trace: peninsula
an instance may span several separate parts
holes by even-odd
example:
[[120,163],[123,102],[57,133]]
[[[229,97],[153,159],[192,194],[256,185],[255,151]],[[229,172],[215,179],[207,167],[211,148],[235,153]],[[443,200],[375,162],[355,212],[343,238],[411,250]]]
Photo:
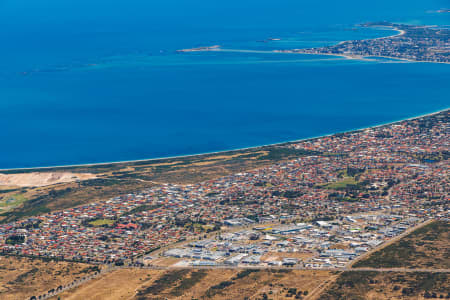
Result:
[[283,50],[275,50],[275,52],[286,53],[314,54],[325,55],[339,55],[353,58],[376,57],[381,57],[422,62],[450,63],[450,30],[442,28],[427,26],[421,26],[397,24],[386,22],[378,22],[360,25],[366,27],[384,27],[399,31],[399,34],[381,38],[345,41],[331,46],[301,49]]
[[[397,34],[386,37],[362,40],[354,40],[344,41],[334,45],[322,47],[293,49],[276,50],[268,51],[274,53],[285,53],[308,54],[324,55],[343,56],[349,58],[363,59],[369,57],[377,57],[406,60],[420,62],[450,63],[450,29],[442,28],[431,26],[421,26],[398,24],[386,22],[376,22],[359,25],[363,27],[372,27],[387,28],[398,31]],[[216,51],[224,50],[229,51],[245,51],[243,50],[234,50],[222,49],[219,45],[208,47],[202,47],[189,49],[177,50],[179,52],[193,52]],[[281,39],[271,39],[268,41],[277,41]]]

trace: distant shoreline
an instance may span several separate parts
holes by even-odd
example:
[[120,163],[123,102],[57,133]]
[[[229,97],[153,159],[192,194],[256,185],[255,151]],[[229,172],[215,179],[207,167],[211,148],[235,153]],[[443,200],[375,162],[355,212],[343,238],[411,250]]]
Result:
[[[370,58],[384,58],[396,60],[400,61],[404,61],[418,63],[431,63],[450,64],[450,62],[431,61],[417,60],[410,59],[406,58],[392,56],[374,55],[369,55],[367,56],[350,54],[328,53],[318,53],[298,52],[294,50],[287,50],[285,51],[275,50],[271,52],[278,53],[305,54],[312,55],[319,55],[339,57],[343,57],[347,59],[363,60],[370,61],[374,61]],[[376,28],[391,30],[399,32],[392,35],[375,38],[363,39],[357,41],[370,41],[386,39],[400,37],[406,34],[406,30],[401,29],[393,25],[392,26],[382,25],[374,25],[369,27]],[[335,45],[340,45],[349,42],[349,40],[345,40],[338,43]],[[302,48],[297,50],[303,50]]]
[[298,52],[300,53],[292,52],[280,52],[272,51],[272,53],[294,54],[312,55],[319,56],[325,56],[342,57],[350,60],[371,61],[376,61],[376,58],[384,58],[389,59],[406,62],[417,63],[422,63],[443,64],[450,64],[450,62],[442,62],[426,61],[422,61],[414,60],[403,58],[388,56],[363,56],[347,54],[322,53],[304,53]]
[[[375,55],[365,55],[367,56],[353,54],[325,53],[314,53],[304,52],[304,50],[308,50],[308,48],[295,49],[287,50],[272,50],[266,51],[244,50],[228,49],[224,49],[219,45],[213,45],[215,46],[210,46],[186,49],[177,50],[177,52],[204,52],[217,51],[246,52],[253,52],[251,53],[260,52],[272,53],[293,54],[299,54],[318,55],[339,57],[343,57],[347,59],[363,60],[370,61],[375,61],[370,58],[384,58],[402,61],[421,63],[431,63],[450,64],[450,62],[434,61],[415,60],[406,58],[391,56]],[[365,26],[377,29],[381,29],[388,30],[397,31],[397,33],[392,35],[358,40],[359,42],[380,40],[393,38],[400,37],[406,34],[407,31],[396,26],[396,23],[391,25],[377,25]],[[344,40],[334,45],[334,46],[345,44],[351,40]]]
[[132,163],[147,162],[172,159],[193,157],[207,155],[212,155],[230,152],[256,149],[265,147],[278,146],[286,144],[302,142],[332,136],[338,134],[355,132],[370,129],[387,126],[410,120],[418,119],[442,113],[446,111],[450,110],[450,106],[446,108],[436,111],[398,120],[392,121],[371,126],[351,129],[344,131],[299,139],[278,142],[270,144],[257,145],[248,147],[240,148],[227,149],[216,151],[191,154],[162,157],[143,159],[116,161],[106,162],[73,164],[48,166],[16,168],[10,168],[0,169],[0,172],[17,171],[29,171],[36,170],[36,172],[44,171],[50,169],[78,168],[79,167],[89,167],[102,166]]
[[[143,159],[103,162],[86,163],[62,165],[45,166],[14,168],[0,168],[0,172],[15,171],[26,171],[35,170],[37,171],[51,169],[58,169],[84,167],[90,167],[145,162],[149,162],[181,158],[185,158],[208,155],[212,155],[230,152],[239,151],[250,150],[264,147],[277,146],[285,144],[294,143],[322,138],[342,133],[347,133],[385,126],[401,122],[425,117],[441,113],[450,109],[448,106],[447,108],[438,111],[415,116],[408,118],[379,124],[367,127],[357,128],[351,129],[344,131],[299,139],[279,142],[268,144],[258,145],[240,148],[234,148],[215,151],[181,155],[167,156]],[[348,54],[322,53],[308,53],[271,50],[266,53],[300,54],[322,56],[326,56],[343,57],[347,59],[366,61],[375,61],[371,58],[385,58],[394,60],[411,62],[416,63],[431,63],[450,64],[449,62],[420,61],[403,58],[384,56],[363,56]],[[193,52],[226,51],[247,51],[245,50],[222,49],[220,45],[201,47],[177,50],[177,52]],[[398,32],[392,35],[366,39],[364,40],[373,40],[390,38],[404,35],[406,31],[393,26],[375,25],[371,28],[392,30]],[[341,41],[337,44],[348,42],[346,41]]]

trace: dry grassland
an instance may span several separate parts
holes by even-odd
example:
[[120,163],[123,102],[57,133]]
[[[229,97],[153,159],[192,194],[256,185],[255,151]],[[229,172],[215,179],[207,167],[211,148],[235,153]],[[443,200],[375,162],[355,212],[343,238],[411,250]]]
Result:
[[329,278],[331,272],[323,271],[275,270],[265,270],[209,269],[175,269],[166,271],[160,270],[120,269],[86,283],[73,290],[65,292],[59,296],[64,300],[87,299],[111,299],[133,299],[138,300],[153,299],[261,299],[265,293],[270,299],[293,299],[301,293],[301,299],[305,299],[307,294]]
[[78,278],[84,277],[94,271],[90,265],[80,263],[45,261],[37,259],[14,257],[0,257],[0,299],[7,300],[26,299],[34,295],[41,294],[60,285],[64,285],[69,283]]

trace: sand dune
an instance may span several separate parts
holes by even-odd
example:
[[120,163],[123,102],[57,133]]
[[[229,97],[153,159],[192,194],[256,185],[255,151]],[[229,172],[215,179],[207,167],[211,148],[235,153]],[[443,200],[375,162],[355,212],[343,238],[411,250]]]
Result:
[[59,183],[64,183],[71,182],[79,180],[85,180],[97,177],[93,174],[87,173],[55,172],[33,172],[31,173],[9,174],[0,174],[0,185],[9,186],[32,187],[44,186]]

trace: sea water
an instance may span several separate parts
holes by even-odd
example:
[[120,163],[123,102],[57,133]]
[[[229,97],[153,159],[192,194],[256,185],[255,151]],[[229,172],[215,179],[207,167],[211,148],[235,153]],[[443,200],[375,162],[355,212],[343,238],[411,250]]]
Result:
[[[446,7],[447,1],[303,1],[299,0],[201,1],[136,0],[124,1],[87,0],[69,1],[46,0],[40,1],[2,0],[0,7],[0,168],[15,168],[132,160],[219,151],[300,139],[380,124],[448,108],[450,91],[450,69],[448,65],[429,63],[411,63],[392,60],[361,61],[329,56],[271,53],[270,50],[324,46],[350,39],[361,39],[392,35],[393,31],[358,27],[362,22],[387,21],[423,25],[448,25],[449,14],[435,12]],[[220,44],[223,48],[245,51],[229,51],[180,53],[175,50]]]

